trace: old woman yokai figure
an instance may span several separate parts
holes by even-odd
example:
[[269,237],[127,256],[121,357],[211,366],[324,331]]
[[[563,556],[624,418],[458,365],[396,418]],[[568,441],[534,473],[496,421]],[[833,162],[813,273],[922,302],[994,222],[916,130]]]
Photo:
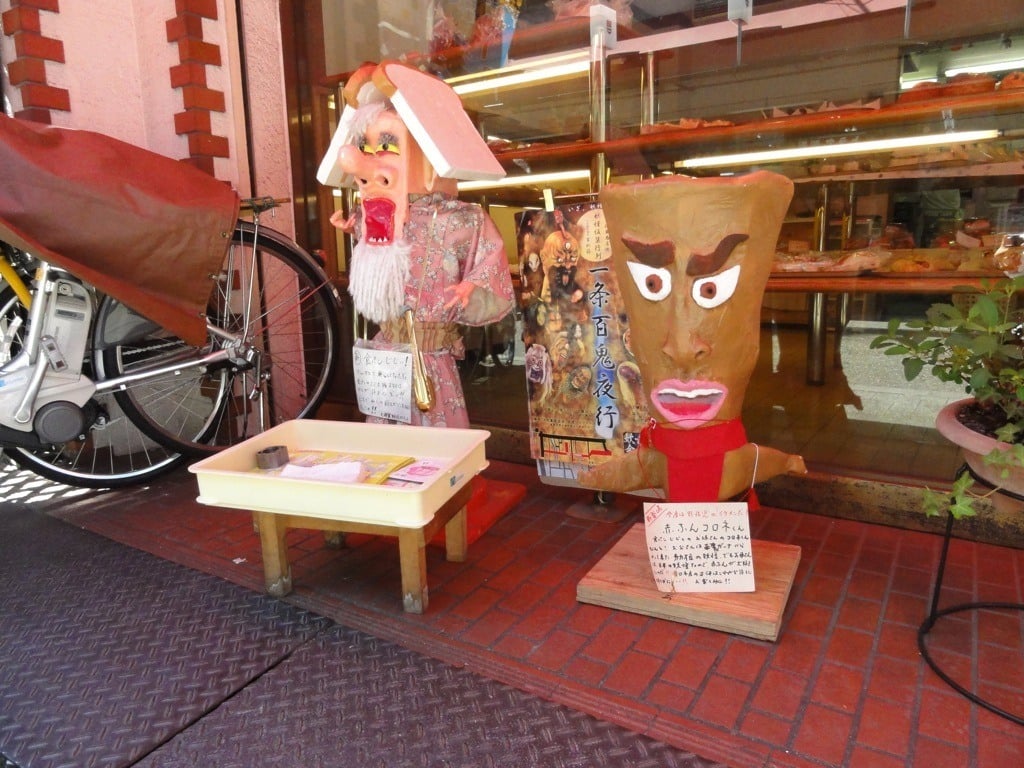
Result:
[[382,348],[416,342],[433,397],[411,409],[411,422],[425,426],[468,427],[469,422],[455,361],[465,354],[458,324],[478,326],[498,321],[512,309],[514,296],[502,238],[481,206],[457,200],[457,179],[498,179],[505,173],[461,107],[459,97],[440,79],[397,62],[364,65],[351,76],[344,89],[345,110],[317,177],[324,184],[357,187],[361,197],[357,212],[346,221],[339,212],[330,219],[335,226],[353,232],[357,240],[349,270],[349,290],[356,312],[381,327],[375,342]]
[[805,473],[803,458],[749,443],[740,420],[743,398],[758,356],[760,309],[781,223],[792,195],[792,181],[773,173],[757,172],[742,177],[703,179],[668,177],[627,185],[609,185],[600,193],[611,241],[612,257],[632,330],[631,348],[643,379],[651,420],[642,432],[638,450],[579,474],[579,480],[585,487],[624,492],[649,488],[661,489],[668,500],[680,502],[720,501],[737,497],[759,482],[782,473]]

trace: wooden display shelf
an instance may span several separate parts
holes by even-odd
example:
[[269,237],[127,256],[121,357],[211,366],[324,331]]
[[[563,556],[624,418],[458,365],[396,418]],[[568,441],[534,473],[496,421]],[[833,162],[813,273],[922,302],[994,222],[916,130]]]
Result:
[[752,542],[756,591],[740,593],[662,593],[657,588],[651,571],[643,523],[633,526],[589,572],[577,585],[578,601],[774,642],[780,631],[784,612],[799,563],[801,551],[799,546],[756,540]]
[[777,292],[842,293],[855,293],[944,294],[963,289],[983,290],[986,283],[992,283],[1003,277],[1002,273],[994,272],[990,274],[946,272],[936,273],[921,272],[911,273],[878,272],[852,276],[841,273],[823,272],[805,272],[773,273],[768,280],[766,291]]
[[496,152],[495,156],[509,171],[516,171],[517,161],[535,164],[587,159],[602,152],[610,159],[672,152],[698,146],[730,147],[766,135],[782,138],[803,137],[816,134],[832,134],[886,127],[900,127],[932,121],[942,121],[945,114],[958,118],[1024,111],[1024,88],[981,94],[907,103],[896,103],[876,109],[843,109],[798,116],[775,118],[722,127],[669,130],[599,142],[585,141],[547,145],[540,145]]

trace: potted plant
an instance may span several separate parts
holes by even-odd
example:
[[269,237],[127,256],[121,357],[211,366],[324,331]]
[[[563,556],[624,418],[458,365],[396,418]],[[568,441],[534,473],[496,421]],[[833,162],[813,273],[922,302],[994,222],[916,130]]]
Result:
[[[953,295],[953,303],[937,303],[928,308],[924,320],[890,321],[886,334],[875,337],[870,346],[902,359],[904,375],[911,382],[926,369],[940,381],[958,383],[969,397],[945,407],[937,417],[936,427],[943,435],[960,446],[970,469],[992,487],[982,490],[969,471],[960,472],[950,493],[925,492],[924,508],[927,515],[937,515],[947,507],[955,518],[974,515],[976,501],[1002,490],[1024,495],[1024,326],[1021,312],[1015,309],[1017,292],[1024,291],[1024,276],[1001,278],[985,285],[980,293],[968,288]],[[1014,476],[1017,469],[1021,484]]]

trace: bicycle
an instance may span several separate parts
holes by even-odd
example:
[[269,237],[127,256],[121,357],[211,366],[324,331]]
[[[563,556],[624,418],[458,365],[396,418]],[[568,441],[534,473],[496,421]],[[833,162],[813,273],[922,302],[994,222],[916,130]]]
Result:
[[53,481],[82,487],[107,488],[142,483],[193,459],[239,442],[280,422],[312,415],[325,398],[334,374],[339,334],[339,294],[315,259],[286,236],[260,224],[261,214],[283,202],[269,197],[242,200],[242,208],[252,212],[252,221],[238,220],[206,308],[207,339],[203,345],[191,345],[130,307],[72,274],[9,244],[1,242],[0,287],[0,446],[14,462]]

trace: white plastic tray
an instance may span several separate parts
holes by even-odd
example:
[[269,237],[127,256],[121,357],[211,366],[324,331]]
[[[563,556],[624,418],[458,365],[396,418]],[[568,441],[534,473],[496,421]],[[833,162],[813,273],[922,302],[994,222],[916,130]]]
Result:
[[[294,420],[279,425],[190,466],[198,481],[200,503],[225,507],[417,528],[426,524],[443,504],[487,466],[484,444],[490,433],[484,430],[440,428],[315,420]],[[262,473],[256,469],[256,455],[261,449],[277,445],[286,446],[290,453],[306,450],[321,451],[355,451],[377,454],[397,454],[439,460],[445,465],[443,471],[420,487],[395,487],[364,483],[350,483],[288,478]]]

